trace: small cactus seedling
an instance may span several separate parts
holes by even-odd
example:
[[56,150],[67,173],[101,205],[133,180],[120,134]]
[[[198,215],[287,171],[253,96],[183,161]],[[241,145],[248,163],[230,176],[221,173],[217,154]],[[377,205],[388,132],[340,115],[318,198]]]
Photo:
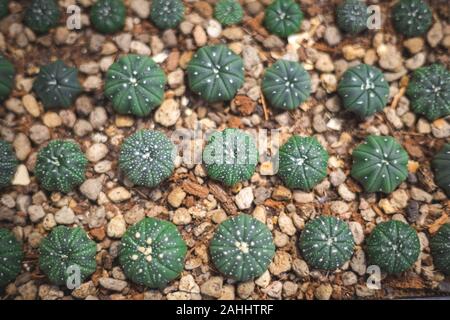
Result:
[[285,60],[279,60],[266,70],[262,83],[262,90],[265,97],[271,105],[279,109],[290,110],[294,109],[300,106],[300,104],[307,100],[311,91],[311,83],[309,74],[299,63]]
[[367,24],[369,16],[368,9],[366,4],[359,0],[346,0],[338,6],[336,10],[336,17],[339,28],[345,32],[352,34],[357,34],[367,29]]
[[433,64],[433,65],[415,70],[409,84],[406,92],[411,102],[412,108],[415,113],[425,115],[429,120],[433,121],[438,118],[444,117],[450,114],[450,72],[443,66],[439,64]]
[[430,242],[431,253],[433,258],[434,265],[440,270],[450,276],[450,224],[444,224],[439,230],[432,238]]
[[0,140],[0,189],[9,186],[14,175],[18,164],[15,154],[11,147],[10,143],[6,142],[7,141]]
[[90,239],[85,231],[81,227],[72,228],[64,226],[56,226],[47,237],[43,239],[40,245],[40,250],[39,267],[47,276],[51,282],[57,285],[67,285],[71,278],[76,272],[80,277],[81,283],[96,270],[96,243]]
[[15,70],[13,64],[2,55],[0,53],[0,102],[7,98],[12,90],[14,84]]
[[239,281],[246,281],[259,276],[265,272],[272,260],[275,253],[275,248],[271,233],[267,226],[258,220],[246,214],[241,214],[226,220],[219,225],[210,244],[209,248],[212,260],[217,269],[223,274]]
[[213,179],[221,182],[228,186],[232,186],[239,182],[250,179],[254,172],[258,161],[258,152],[253,138],[248,134],[236,129],[227,128],[221,132],[216,132],[211,135],[203,152],[203,160],[209,177]]
[[201,48],[195,53],[187,68],[188,77],[190,89],[209,102],[213,102],[230,100],[235,96],[237,91],[244,84],[244,69],[242,59],[224,45],[215,45]]
[[105,34],[114,33],[120,30],[124,27],[126,15],[126,8],[122,0],[98,0],[92,7],[90,14],[90,19],[92,23],[94,28],[100,32]]
[[222,25],[227,26],[240,23],[242,20],[244,12],[240,3],[235,0],[220,0],[215,7],[214,16]]
[[105,94],[112,102],[114,108],[118,113],[125,114],[132,114],[139,117],[147,116],[152,110],[161,104],[164,98],[164,87],[166,82],[166,78],[162,69],[150,58],[146,56],[130,54],[121,58],[109,68],[106,75],[105,90]]
[[45,108],[58,108],[60,107],[67,108],[71,106],[76,98],[82,91],[80,83],[78,79],[78,73],[77,69],[66,65],[60,60],[59,60],[42,67],[41,66],[39,73],[36,78],[33,85],[33,89],[43,104]]
[[150,16],[151,20],[158,28],[163,30],[177,27],[183,19],[184,17],[185,8],[183,2],[180,0],[153,0],[152,2]]
[[434,170],[435,176],[435,180],[438,186],[442,188],[446,193],[446,194],[450,196],[450,144],[446,144],[440,152],[436,154],[432,161],[432,167]]
[[54,0],[33,0],[26,10],[25,13],[24,21],[27,26],[34,31],[41,34],[46,33],[52,28],[57,26],[60,16],[60,11],[57,2]]
[[350,174],[363,185],[366,192],[377,192],[390,193],[396,189],[406,178],[408,174],[407,163],[408,165],[408,154],[403,148],[393,137],[385,136],[378,136],[370,135],[363,144],[354,149],[353,154],[353,166]]
[[276,0],[268,6],[265,11],[264,24],[265,26],[271,33],[281,37],[287,37],[292,34],[298,31],[300,27],[301,23],[303,19],[303,13],[300,8],[298,4],[292,0]]
[[420,0],[400,0],[394,7],[392,13],[394,25],[396,30],[401,33],[408,37],[412,37],[419,36],[427,31],[431,25],[432,21],[432,13],[430,7],[424,1]]
[[327,172],[327,165],[329,156],[327,152],[318,141],[315,137],[302,137],[294,135],[279,149],[279,165],[278,174],[286,186],[293,189],[297,188],[308,191],[323,180],[326,176]]
[[158,131],[144,130],[140,130],[125,140],[121,147],[119,158],[119,166],[131,182],[137,185],[149,187],[155,187],[170,176],[174,169],[175,147],[171,141],[162,133]]
[[85,156],[78,145],[71,141],[53,140],[45,147],[40,150],[38,154],[35,170],[35,175],[45,189],[51,191],[59,191],[64,193],[68,193],[76,186],[80,185],[85,179],[85,175],[87,160]]
[[352,257],[355,244],[352,232],[346,222],[331,216],[321,216],[307,223],[299,239],[299,247],[303,256],[309,265],[315,268],[323,270],[334,270],[340,267]]
[[389,93],[389,86],[384,77],[383,73],[378,68],[365,64],[361,64],[347,70],[343,75],[338,86],[338,92],[346,109],[356,114],[361,118],[365,118],[381,110],[386,106]]
[[125,273],[133,282],[152,288],[161,288],[174,279],[179,276],[184,267],[184,259],[187,251],[187,247],[175,225],[170,222],[153,218],[145,218],[128,229],[122,239],[119,256],[119,261]]
[[9,11],[8,6],[8,0],[0,0],[0,19],[1,19],[8,15]]
[[6,229],[0,229],[0,288],[4,286],[15,279],[18,274],[20,273],[23,256],[22,248],[20,244],[16,239],[12,233]]
[[381,223],[376,226],[367,240],[367,250],[369,258],[371,264],[377,265],[382,270],[390,274],[400,273],[410,268],[418,258],[420,253],[420,244],[418,236],[415,230],[407,224],[400,221],[392,220],[390,221]]

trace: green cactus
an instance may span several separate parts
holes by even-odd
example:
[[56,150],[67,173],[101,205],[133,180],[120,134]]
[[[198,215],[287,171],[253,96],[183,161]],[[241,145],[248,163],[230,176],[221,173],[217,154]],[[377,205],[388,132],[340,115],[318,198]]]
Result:
[[5,17],[9,14],[8,1],[9,0],[0,0],[0,19],[4,18]]
[[299,239],[299,245],[302,255],[309,265],[315,268],[323,270],[334,270],[340,267],[352,257],[355,244],[352,232],[346,222],[331,216],[321,216],[308,222],[303,230]]
[[311,91],[311,83],[309,74],[299,63],[285,60],[279,60],[266,70],[262,82],[262,90],[265,97],[271,105],[277,108],[287,110],[292,110],[300,106],[300,104],[307,100]]
[[449,197],[450,195],[450,143],[447,143],[438,154],[436,154],[432,161],[431,165],[434,170],[435,176],[435,180],[438,186],[444,190]]
[[399,221],[392,220],[387,222],[383,222],[377,225],[367,239],[367,251],[370,263],[379,266],[380,269],[390,274],[400,273],[410,268],[418,258],[420,253],[420,242],[417,234],[415,230],[407,224]]
[[87,159],[76,142],[59,140],[53,140],[45,147],[40,150],[37,157],[35,172],[36,177],[45,189],[51,191],[59,191],[64,193],[68,193],[75,187],[81,184],[85,179],[85,174],[87,163]]
[[216,132],[211,135],[207,143],[203,152],[203,161],[209,177],[215,180],[219,181],[228,186],[232,186],[239,182],[250,179],[255,171],[258,160],[258,152],[253,138],[248,134],[236,129],[227,128],[221,132]]
[[0,53],[0,102],[1,102],[7,98],[11,92],[13,88],[14,84],[15,70],[13,64],[2,55]]
[[424,33],[428,30],[432,23],[432,13],[430,7],[424,1],[420,0],[400,0],[394,7],[392,11],[393,22],[396,30],[401,33],[408,37],[414,37],[419,36]]
[[13,234],[6,229],[0,228],[0,288],[4,287],[5,285],[14,280],[21,270],[21,266],[23,258],[23,253],[21,244],[17,241]]
[[408,154],[403,148],[393,137],[385,136],[378,136],[370,135],[363,144],[354,149],[353,154],[353,166],[351,172],[352,177],[359,181],[363,185],[366,192],[378,192],[391,193],[407,178],[408,172],[407,166],[408,162]]
[[27,26],[34,31],[40,34],[46,33],[51,29],[57,26],[61,15],[59,7],[55,0],[33,0],[27,8],[25,12],[24,21]]
[[240,3],[235,0],[221,0],[216,4],[214,12],[214,16],[222,25],[227,26],[237,24],[242,21],[244,12]]
[[125,24],[126,12],[126,8],[124,4],[123,0],[98,0],[92,7],[90,14],[90,19],[93,26],[96,30],[102,33],[108,34],[118,32],[116,31],[122,30]]
[[152,288],[160,288],[179,276],[184,267],[184,259],[187,251],[187,247],[175,225],[167,221],[147,217],[142,220],[128,229],[122,239],[119,256],[119,261],[126,275],[134,282]]
[[450,276],[450,224],[444,224],[432,238],[430,242],[431,253],[433,258],[434,265],[440,270]]
[[69,108],[74,102],[74,101],[82,91],[80,83],[78,79],[78,73],[77,69],[66,65],[60,59],[54,62],[40,68],[40,70],[33,84],[33,89],[43,104],[45,108]]
[[166,78],[162,69],[150,58],[146,56],[130,54],[122,57],[108,69],[106,76],[105,89],[105,94],[112,102],[114,108],[118,113],[125,114],[132,114],[139,117],[147,116],[151,111],[161,104],[164,98],[164,87],[166,82]]
[[17,160],[14,152],[11,147],[10,143],[6,142],[7,141],[0,140],[0,189],[9,186],[18,166],[18,160]]
[[329,157],[327,152],[318,141],[315,137],[302,137],[294,135],[280,148],[278,157],[279,163],[278,175],[287,187],[294,189],[298,188],[306,191],[310,190],[324,179],[327,174],[327,165]]
[[389,86],[384,77],[383,73],[378,68],[365,64],[361,64],[347,70],[343,75],[338,86],[338,93],[342,100],[344,108],[356,114],[361,118],[365,118],[381,110],[386,106],[389,95]]
[[210,244],[209,248],[212,260],[217,269],[222,273],[239,281],[246,281],[259,276],[265,272],[270,264],[275,253],[275,248],[271,233],[267,226],[258,220],[246,214],[241,214],[226,220],[219,225]]
[[145,130],[140,130],[125,140],[121,147],[119,158],[119,166],[131,182],[137,185],[149,187],[155,187],[171,175],[175,167],[174,162],[176,149],[172,142],[162,133],[158,131]]
[[150,14],[151,21],[160,29],[164,30],[174,28],[178,26],[184,18],[185,6],[181,0],[153,0],[152,2]]
[[58,285],[67,285],[72,275],[79,273],[81,283],[96,271],[96,243],[90,239],[85,231],[81,227],[72,228],[64,226],[56,226],[47,237],[42,240],[40,247],[39,267],[47,276],[52,283]]
[[235,96],[237,91],[244,84],[244,69],[242,59],[224,45],[216,45],[212,46],[207,46],[200,49],[195,53],[187,68],[188,79],[190,89],[209,102],[213,102],[231,100]]
[[352,34],[357,34],[367,29],[367,22],[369,17],[368,8],[366,4],[359,0],[346,0],[338,6],[336,10],[336,18],[339,28],[345,32]]
[[299,31],[301,23],[303,19],[303,13],[298,4],[292,0],[275,0],[267,7],[265,11],[264,24],[268,31],[271,33],[281,37],[287,37],[295,32]]
[[411,79],[408,85],[406,93],[410,100],[413,111],[418,114],[423,114],[431,121],[450,115],[450,72],[443,66],[439,64],[432,64],[431,66],[420,68],[415,70]]

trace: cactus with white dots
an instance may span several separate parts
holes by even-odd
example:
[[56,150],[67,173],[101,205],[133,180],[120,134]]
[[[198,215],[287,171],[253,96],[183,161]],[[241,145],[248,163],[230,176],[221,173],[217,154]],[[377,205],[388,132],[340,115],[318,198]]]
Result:
[[303,20],[303,13],[299,5],[295,1],[291,0],[275,0],[265,9],[264,25],[270,33],[274,34],[281,37],[287,37],[292,34],[298,31]]
[[415,113],[423,115],[432,121],[450,115],[450,73],[443,65],[437,64],[433,64],[429,66],[420,68],[415,70],[411,79],[408,85],[406,93],[410,100],[412,109]]
[[164,90],[166,79],[164,72],[150,57],[140,55],[131,54],[121,57],[118,61],[111,65],[106,74],[105,89],[105,94],[112,102],[113,107],[115,111],[121,114],[131,114],[140,117],[146,116],[154,109],[161,104],[164,98]]
[[436,267],[440,270],[450,276],[450,224],[447,223],[440,227],[438,231],[432,238],[430,242],[431,253],[433,258],[433,262]]
[[244,12],[240,3],[235,0],[221,0],[216,4],[214,12],[214,16],[222,25],[226,26],[240,23],[242,20]]
[[379,266],[381,270],[391,274],[401,273],[411,268],[418,258],[420,253],[420,243],[419,238],[415,230],[407,224],[400,221],[392,220],[387,222],[383,222],[377,225],[367,239],[367,251],[370,263]]
[[351,258],[355,244],[353,235],[347,223],[341,220],[331,216],[321,216],[307,223],[299,239],[299,245],[302,255],[309,265],[315,268],[323,270],[334,270],[339,268]]
[[184,16],[185,8],[183,2],[180,0],[153,0],[151,5],[150,16],[151,21],[160,29],[164,30],[166,29],[175,28],[183,20]]
[[262,90],[265,97],[273,107],[285,110],[292,110],[298,107],[310,97],[311,87],[311,83],[309,74],[303,67],[302,65],[296,62],[284,60],[279,60],[266,70],[262,82]]
[[361,118],[365,118],[381,110],[386,106],[389,95],[389,86],[382,72],[378,68],[365,64],[361,64],[347,70],[343,75],[338,86],[338,93],[342,100],[344,108],[356,114]]
[[53,140],[46,146],[39,151],[37,158],[35,169],[35,175],[43,188],[49,191],[59,191],[65,193],[72,191],[74,187],[80,185],[85,179],[87,160],[77,143],[71,141],[57,140]]
[[116,32],[124,28],[125,23],[126,13],[126,8],[124,4],[123,0],[98,0],[92,7],[90,13],[90,20],[94,28],[98,31],[102,33],[108,34]]
[[18,161],[10,143],[2,140],[0,140],[0,189],[9,186],[14,175],[18,164]]
[[24,19],[25,24],[31,29],[35,32],[40,34],[47,33],[51,29],[57,26],[61,15],[60,10],[58,4],[55,0],[33,0],[28,6],[25,12]]
[[297,189],[297,188],[308,191],[323,180],[326,176],[327,172],[327,164],[329,157],[327,152],[315,137],[303,137],[294,135],[279,149],[279,164],[278,175],[283,181],[286,186],[290,188]]
[[7,59],[2,55],[0,53],[0,102],[1,102],[8,97],[12,90],[14,85],[15,70],[13,64]]
[[184,259],[187,251],[187,247],[175,225],[170,222],[153,218],[145,218],[128,229],[122,239],[119,255],[119,262],[128,278],[134,282],[152,288],[161,288],[174,279],[179,276],[184,267]]
[[432,23],[432,13],[430,8],[428,4],[421,0],[400,0],[394,7],[392,11],[393,22],[396,30],[401,33],[408,37],[414,37],[419,36],[424,33],[428,30]]
[[244,82],[244,73],[243,60],[224,45],[213,45],[200,48],[194,55],[187,68],[188,79],[190,89],[201,97],[209,102],[227,101],[233,99],[237,92]]
[[264,273],[271,262],[275,253],[275,248],[271,233],[267,226],[258,220],[246,214],[241,214],[226,220],[219,225],[210,244],[209,248],[212,260],[217,269],[223,274],[239,281],[246,281],[259,276]]
[[367,29],[367,24],[369,16],[368,9],[366,4],[359,0],[346,0],[337,7],[336,12],[336,17],[337,23],[340,29],[348,33],[352,34],[356,34],[361,32]]
[[33,89],[43,104],[45,108],[66,108],[70,107],[78,96],[82,91],[82,88],[78,79],[78,71],[76,68],[67,66],[63,61],[57,59],[57,61],[41,67],[39,72],[33,84]]
[[130,181],[137,185],[149,187],[155,187],[170,176],[174,169],[175,147],[171,141],[161,132],[152,130],[141,130],[128,137],[122,144],[119,156],[119,167],[125,174]]
[[446,194],[450,196],[450,143],[447,143],[438,154],[436,154],[432,161],[431,165],[434,171],[435,176],[435,180],[438,186],[442,188],[446,193]]
[[407,177],[408,173],[407,167],[409,158],[407,153],[403,148],[393,137],[387,136],[379,136],[371,135],[367,137],[366,141],[354,149],[352,154],[353,160],[353,165],[351,171],[351,175],[362,184],[366,192],[377,192],[390,193],[396,189]]
[[23,253],[21,244],[19,243],[11,232],[6,229],[1,228],[0,233],[0,288],[4,286],[10,282],[14,280],[21,270],[21,266],[23,258]]

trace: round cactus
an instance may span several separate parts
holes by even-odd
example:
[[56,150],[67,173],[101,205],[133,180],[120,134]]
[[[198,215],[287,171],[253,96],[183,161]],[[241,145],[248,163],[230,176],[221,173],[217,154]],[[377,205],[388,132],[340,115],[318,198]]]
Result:
[[33,0],[27,8],[25,12],[24,21],[27,26],[34,31],[38,33],[46,33],[52,28],[57,26],[59,21],[60,15],[60,11],[57,2],[54,0]]
[[169,222],[153,218],[145,218],[128,229],[122,239],[119,256],[119,261],[126,275],[134,282],[152,288],[159,288],[164,286],[169,282],[179,276],[184,266],[184,258],[187,251],[187,247],[175,225]]
[[240,3],[235,0],[220,0],[215,7],[214,16],[221,24],[226,26],[240,23],[242,20],[244,12]]
[[8,0],[0,0],[0,19],[1,19],[8,15],[9,11],[8,6]]
[[283,37],[287,37],[292,34],[298,31],[300,27],[301,23],[303,19],[303,13],[301,10],[299,5],[292,0],[276,0],[267,7],[265,11],[264,24],[267,29],[272,33],[278,36]]
[[409,84],[406,92],[411,102],[412,108],[415,113],[425,115],[428,119],[432,121],[436,119],[450,115],[450,73],[444,66],[437,64],[433,64],[433,65],[415,70]]
[[246,281],[259,276],[265,272],[270,264],[275,253],[275,248],[271,233],[267,226],[258,220],[246,214],[241,214],[226,220],[219,225],[210,244],[209,248],[212,260],[217,269],[222,273],[239,281]]
[[366,4],[359,0],[346,0],[338,6],[336,10],[336,17],[339,28],[345,32],[352,34],[356,34],[361,32],[367,29],[367,22],[369,17],[368,8]]
[[0,229],[0,288],[4,286],[10,282],[14,280],[21,270],[21,266],[23,258],[23,253],[21,245],[16,239],[12,233],[5,229]]
[[444,224],[439,230],[433,238],[431,239],[430,246],[434,264],[438,269],[449,275],[450,275],[450,224]]
[[432,21],[432,13],[430,8],[424,1],[420,0],[400,0],[394,7],[392,13],[394,25],[396,30],[401,33],[409,37],[419,36],[427,31],[431,25]]
[[403,148],[393,137],[385,136],[378,136],[370,135],[363,144],[354,149],[353,154],[353,164],[351,172],[352,177],[359,181],[363,185],[366,192],[378,192],[390,193],[396,189],[406,178],[408,174],[407,163],[408,165],[408,154]]
[[69,192],[76,186],[80,185],[85,179],[85,173],[87,164],[87,160],[77,143],[71,141],[53,140],[45,147],[40,150],[38,154],[35,170],[35,175],[45,189],[51,191],[59,191],[65,193]]
[[216,132],[211,135],[203,152],[203,160],[209,177],[213,179],[221,182],[228,186],[232,186],[239,182],[250,179],[254,172],[258,161],[258,152],[253,138],[248,134],[236,129],[227,128],[221,132]]
[[175,167],[174,162],[176,149],[172,142],[162,133],[158,131],[144,130],[140,130],[125,140],[121,147],[119,158],[119,166],[131,182],[137,185],[149,187],[155,187],[171,175]]
[[122,0],[98,0],[92,7],[90,14],[90,19],[95,29],[102,33],[108,34],[109,33],[113,33],[123,29],[125,23],[126,13],[126,8]]
[[0,189],[9,186],[17,168],[18,162],[10,144],[6,141],[0,140]]
[[378,68],[365,64],[361,64],[347,70],[343,75],[338,86],[338,93],[342,99],[343,105],[346,109],[356,114],[361,118],[365,118],[381,110],[386,106],[389,95],[389,86],[384,77],[383,73]]
[[213,46],[207,46],[200,49],[195,53],[187,68],[188,77],[190,89],[209,102],[213,102],[230,100],[235,96],[237,91],[244,84],[244,69],[242,59],[224,45],[217,45]]
[[262,90],[265,97],[271,105],[279,109],[290,110],[294,109],[300,106],[300,104],[307,100],[311,91],[311,83],[309,74],[299,63],[285,60],[279,60],[266,70],[262,83]]
[[432,167],[434,170],[435,176],[435,180],[438,186],[442,188],[446,193],[446,194],[450,196],[450,144],[446,144],[440,152],[436,154],[432,161]]
[[153,0],[151,6],[150,17],[152,21],[158,28],[163,30],[177,27],[184,18],[184,14],[185,8],[183,2],[180,0]]
[[415,230],[407,224],[399,221],[391,220],[393,221],[383,222],[377,225],[367,240],[367,250],[370,262],[375,265],[379,266],[381,270],[391,274],[400,273],[410,268],[418,258],[420,253],[420,242],[417,234]]
[[56,108],[60,107],[67,108],[71,106],[76,98],[82,91],[82,89],[78,79],[78,73],[77,69],[66,65],[62,61],[58,60],[45,66],[41,67],[39,73],[36,78],[33,85],[33,89],[43,104],[45,108]]
[[12,90],[14,84],[15,70],[13,64],[2,55],[0,53],[0,102],[7,98]]
[[279,165],[278,174],[288,188],[298,189],[297,188],[308,191],[323,180],[327,174],[327,165],[329,157],[327,152],[318,141],[315,137],[302,137],[294,135],[279,149]]
[[72,228],[64,226],[56,226],[47,237],[43,239],[40,245],[40,250],[39,267],[47,276],[51,282],[57,285],[66,285],[72,276],[79,275],[81,283],[96,270],[96,243],[90,239],[85,231],[81,227]]
[[121,58],[109,68],[106,75],[105,90],[105,95],[112,100],[113,107],[118,113],[125,114],[132,114],[139,117],[147,116],[152,110],[161,104],[164,98],[164,87],[166,82],[166,78],[162,69],[150,58],[145,56],[130,54]]
[[340,267],[352,257],[355,244],[352,232],[347,224],[341,220],[331,216],[321,216],[307,223],[299,239],[299,247],[307,263],[314,268],[325,270],[334,270]]

